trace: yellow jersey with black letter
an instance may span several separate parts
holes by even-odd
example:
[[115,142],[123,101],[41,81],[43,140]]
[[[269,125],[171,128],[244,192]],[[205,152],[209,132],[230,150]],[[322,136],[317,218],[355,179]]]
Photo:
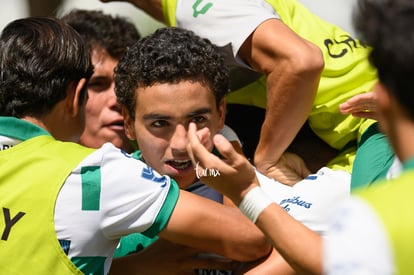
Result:
[[[371,91],[377,80],[376,70],[369,62],[368,57],[370,49],[345,31],[313,14],[297,0],[181,0],[162,0],[163,13],[168,25],[181,27],[192,30],[197,34],[210,40],[223,49],[229,65],[233,68],[239,66],[237,70],[232,71],[232,79],[237,79],[238,85],[234,85],[227,97],[227,103],[250,105],[266,108],[266,76],[257,74],[241,61],[237,54],[242,44],[261,23],[269,19],[279,19],[301,37],[312,42],[321,49],[325,63],[316,97],[309,118],[309,125],[318,136],[333,148],[343,151],[338,157],[331,161],[329,167],[350,171],[355,155],[355,147],[362,134],[375,121],[367,119],[356,118],[349,115],[342,115],[339,110],[339,104],[358,94]],[[348,150],[344,150],[350,145],[355,145]]]
[[88,149],[77,144],[57,141],[44,129],[27,121],[12,117],[0,117],[0,216],[0,265],[2,274],[86,274],[103,275],[109,272],[114,252],[122,236],[134,233],[140,233],[151,238],[159,234],[165,227],[173,211],[179,195],[179,186],[169,178],[158,174],[149,166],[117,148],[110,143],[106,143],[100,149]]
[[74,143],[67,143],[59,142],[49,135],[42,135],[23,142],[6,150],[0,151],[0,186],[2,217],[0,221],[1,238],[0,243],[0,260],[1,272],[7,274],[83,274],[67,257],[57,239],[54,223],[54,207],[57,196],[66,178],[79,163],[83,159],[93,151]]

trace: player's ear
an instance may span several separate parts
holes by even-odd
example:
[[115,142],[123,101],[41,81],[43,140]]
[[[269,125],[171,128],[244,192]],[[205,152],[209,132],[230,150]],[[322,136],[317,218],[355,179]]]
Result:
[[68,86],[67,91],[67,101],[66,105],[68,109],[70,115],[73,117],[78,116],[81,111],[81,109],[85,107],[84,106],[86,100],[86,94],[84,93],[87,93],[85,85],[86,85],[87,81],[84,77],[77,82],[73,82]]
[[375,87],[375,91],[377,94],[377,106],[380,112],[388,112],[392,104],[392,96],[390,92],[386,86],[381,82],[378,82]]
[[126,135],[129,140],[136,140],[134,121],[134,120],[130,115],[126,107],[124,106],[122,106],[122,114],[124,118],[124,123],[125,131]]

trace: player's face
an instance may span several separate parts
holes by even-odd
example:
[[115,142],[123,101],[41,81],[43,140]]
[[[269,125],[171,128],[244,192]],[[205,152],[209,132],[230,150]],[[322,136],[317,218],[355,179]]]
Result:
[[220,131],[224,124],[224,100],[217,109],[215,96],[209,89],[198,82],[183,81],[176,84],[157,84],[149,87],[137,89],[135,116],[135,121],[127,120],[127,132],[130,138],[136,138],[144,160],[148,164],[160,173],[168,175],[175,179],[181,188],[185,188],[195,181],[196,177],[195,171],[187,152],[186,147],[188,143],[187,134],[188,127],[190,122],[194,122],[199,129],[206,127],[210,129],[211,136],[208,149],[212,150],[212,143],[211,139],[213,135]]
[[392,103],[392,98],[389,93],[385,85],[380,82],[374,86],[374,91],[377,95],[376,105],[378,113],[378,117],[377,117],[381,131],[390,139],[391,143],[395,144],[396,140],[394,133],[398,131],[394,128],[396,125],[394,122],[396,110],[393,107],[396,105]]
[[79,141],[84,145],[93,148],[97,148],[106,142],[111,142],[116,146],[127,151],[131,151],[130,144],[125,134],[123,117],[121,113],[120,105],[118,104],[114,90],[114,69],[118,61],[110,56],[107,51],[100,48],[97,48],[92,51],[92,62],[94,66],[94,72],[88,84],[88,99],[85,110],[86,120],[85,129]]

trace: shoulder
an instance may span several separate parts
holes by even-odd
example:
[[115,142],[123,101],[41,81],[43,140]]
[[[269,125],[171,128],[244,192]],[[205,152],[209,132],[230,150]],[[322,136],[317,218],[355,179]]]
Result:
[[137,161],[132,155],[127,153],[116,147],[112,144],[108,142],[103,145],[99,148],[93,150],[91,154],[90,154],[82,161],[81,166],[88,165],[102,166],[111,165],[117,165],[117,163],[122,163],[126,162]]
[[78,174],[83,176],[94,171],[101,179],[103,185],[108,185],[117,183],[116,186],[123,185],[125,183],[132,184],[139,181],[143,183],[147,182],[150,184],[155,182],[158,183],[167,183],[169,179],[156,173],[152,168],[132,154],[130,154],[116,147],[110,143],[106,143],[101,147],[94,151],[80,162],[80,164],[74,169],[72,174],[76,175]]
[[[178,27],[187,28],[202,36],[207,38],[220,47],[231,44],[233,48],[235,54],[247,37],[263,22],[272,18],[279,18],[273,8],[265,0],[230,0],[226,1],[216,0],[202,1],[184,0],[180,0],[177,5],[175,14],[176,18],[176,23]],[[237,32],[231,31],[238,28]]]

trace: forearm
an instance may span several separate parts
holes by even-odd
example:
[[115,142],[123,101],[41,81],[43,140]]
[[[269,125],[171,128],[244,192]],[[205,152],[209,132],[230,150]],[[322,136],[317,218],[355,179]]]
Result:
[[262,172],[266,174],[266,170],[275,165],[294,138],[310,114],[319,84],[320,75],[324,66],[323,56],[319,48],[315,45],[300,37],[281,21],[276,19],[271,19],[260,24],[248,39],[243,43],[238,53],[241,58],[254,69],[267,76],[267,102],[265,119],[262,125],[260,137],[254,158],[255,166]]
[[290,216],[286,211],[276,204],[270,204],[259,216],[255,224],[269,237],[277,251],[281,254],[296,272],[306,274],[322,274],[322,238],[317,234]]
[[[270,252],[271,246],[262,232],[244,216],[237,208],[223,205],[181,190],[180,199],[176,206],[173,214],[166,228],[160,233],[160,237],[164,238],[172,242],[195,248],[204,251],[221,255],[234,260],[244,262],[256,260],[265,256]],[[197,205],[197,207],[192,208],[188,205]],[[181,202],[186,201],[186,203]]]
[[318,67],[308,69],[303,71],[300,66],[292,65],[290,61],[282,62],[268,75],[267,84],[267,110],[265,119],[262,125],[259,142],[253,159],[258,170],[266,174],[268,168],[272,167],[280,158],[301,128],[310,114],[316,94],[316,91],[319,83],[320,71]]
[[[270,240],[274,247],[287,262],[296,272],[306,274],[322,274],[322,238],[317,234],[291,216],[288,212],[270,199],[260,187],[253,187],[243,198],[240,204],[236,199],[238,196],[232,198],[234,202],[239,205],[241,212],[260,228],[263,232]],[[253,181],[252,186],[256,185]]]
[[263,258],[269,254],[272,248],[271,244],[260,229],[250,222],[251,221],[240,212],[238,208],[233,207],[232,211],[237,214],[232,222],[235,224],[229,226],[235,230],[228,230],[225,235],[224,251],[227,251],[230,258],[241,262],[245,262],[257,260]]
[[269,274],[288,275],[292,275],[297,274],[290,266],[282,256],[274,249],[273,249],[270,255],[264,259],[255,262],[244,264],[237,270],[236,274],[252,275],[259,274]]

